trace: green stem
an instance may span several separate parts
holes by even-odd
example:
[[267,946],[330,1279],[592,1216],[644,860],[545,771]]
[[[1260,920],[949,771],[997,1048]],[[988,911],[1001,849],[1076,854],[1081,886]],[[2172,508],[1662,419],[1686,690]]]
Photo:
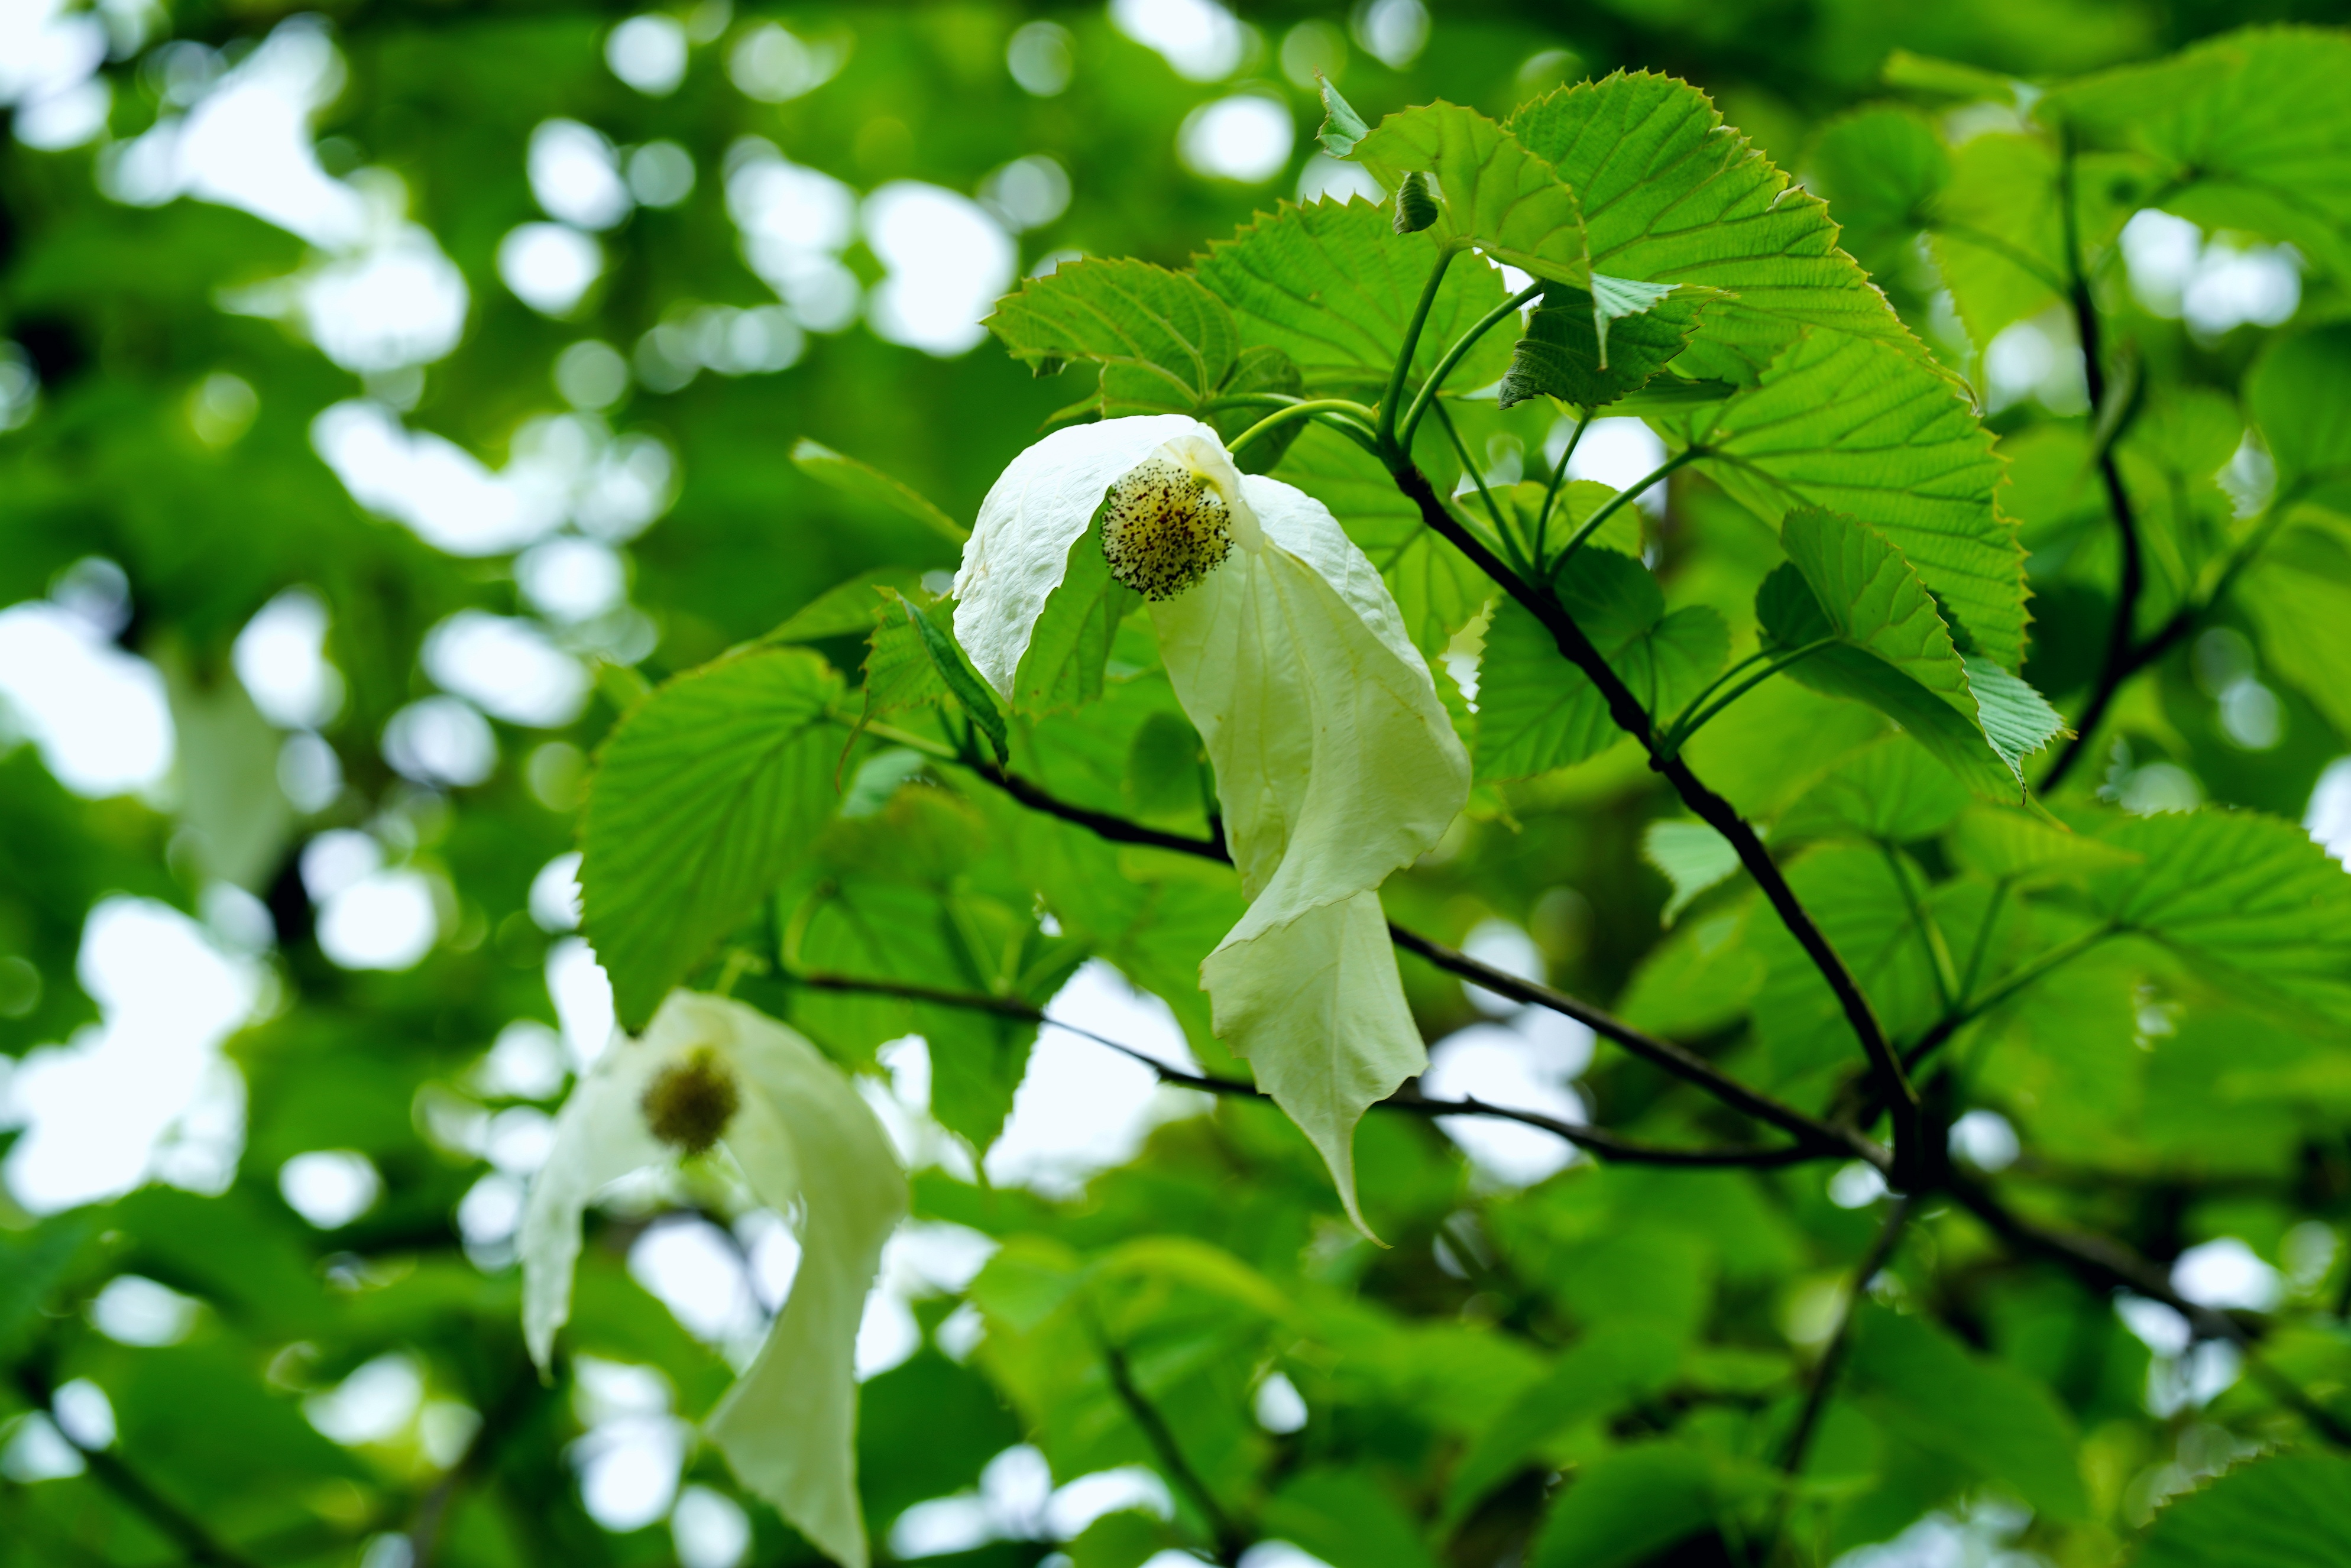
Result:
[[1493,523],[1498,542],[1515,570],[1525,576],[1529,569],[1475,460],[1447,411],[1440,404],[1437,411],[1440,423],[1460,459],[1465,471],[1473,481]]
[[1447,377],[1477,341],[1498,322],[1515,313],[1525,302],[1541,291],[1546,285],[1539,281],[1515,294],[1486,314],[1457,339],[1438,361],[1403,419],[1397,435],[1397,450],[1407,451],[1418,422],[1435,402]]
[[1959,988],[1958,998],[1963,1004],[1971,995],[1984,958],[1988,952],[1998,915],[2005,901],[2011,883],[2011,878],[2001,877],[1995,881],[1993,892],[1978,932]]
[[1617,494],[1597,509],[1569,538],[1560,552],[1559,561],[1562,563],[1618,510],[1688,463],[1704,455],[1704,448],[1693,445],[1670,458],[1656,470]]
[[1447,270],[1462,246],[1458,242],[1441,247],[1405,330],[1379,412],[1376,433],[1381,451],[1393,462],[1401,450],[1396,442],[1398,409],[1419,339]]
[[1593,422],[1596,409],[1580,409],[1577,423],[1553,470],[1537,521],[1531,548],[1538,577],[1542,577],[1549,520],[1562,487],[1568,465],[1585,432]]
[[1978,999],[1952,1009],[1906,1054],[1906,1066],[1913,1066],[1949,1040],[1959,1030],[2046,976],[2116,934],[2119,928],[2110,924],[2094,928],[2071,940],[2047,951],[2027,964],[2007,973]]
[[[1817,640],[1771,658],[1765,667],[1696,712],[1685,711],[1685,716],[1674,721],[1658,739],[1659,755],[1672,757],[1700,727],[1757,685],[1817,651],[1840,640],[1832,636]],[[1694,708],[1737,672],[1764,655],[1759,653],[1740,662],[1691,702]]]
[[1954,1008],[1962,994],[1955,966],[1938,926],[1933,922],[1918,894],[1898,849],[1892,843],[1881,841],[1879,846],[1888,870],[1896,883],[1913,927],[1917,930],[1928,956],[1940,1007],[1947,1012]]
[[1357,402],[1343,399],[1318,399],[1291,402],[1278,408],[1226,444],[1228,454],[1236,455],[1260,435],[1281,424],[1294,420],[1325,414],[1343,414],[1368,420],[1373,416],[1373,411]]

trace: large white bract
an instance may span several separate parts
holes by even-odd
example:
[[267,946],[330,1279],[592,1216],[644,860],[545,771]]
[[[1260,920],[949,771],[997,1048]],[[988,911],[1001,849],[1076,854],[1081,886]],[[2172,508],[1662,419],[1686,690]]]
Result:
[[1202,572],[1180,561],[1140,580],[1189,584],[1148,607],[1175,692],[1207,747],[1249,910],[1201,966],[1217,1033],[1250,1061],[1259,1082],[1317,1145],[1358,1225],[1351,1135],[1364,1111],[1426,1066],[1425,1046],[1405,1002],[1376,889],[1386,876],[1433,848],[1466,800],[1470,765],[1379,573],[1320,502],[1286,483],[1238,473],[1211,428],[1185,415],[1116,419],[1058,431],[1017,457],[985,499],[956,582],[956,633],[984,678],[1008,697],[1037,623],[1067,575],[1073,549],[1098,549],[1088,530],[1115,485],[1140,470],[1159,488],[1173,464],[1212,497],[1231,550]]
[[[532,1185],[520,1234],[526,1343],[543,1370],[569,1310],[584,1207],[609,1182],[677,1156],[648,1129],[648,1096],[674,1121],[680,1098],[716,1106],[724,1143],[759,1200],[778,1210],[804,1209],[800,1260],[788,1299],[754,1361],[716,1408],[703,1428],[747,1489],[768,1500],[810,1541],[847,1568],[865,1568],[869,1559],[854,1479],[854,1343],[883,1245],[907,1208],[907,1182],[884,1130],[842,1074],[797,1033],[750,1008],[714,996],[679,991],[670,995],[640,1039],[617,1034],[560,1111],[551,1155]],[[732,1090],[732,1100],[695,1087],[696,1078]]]

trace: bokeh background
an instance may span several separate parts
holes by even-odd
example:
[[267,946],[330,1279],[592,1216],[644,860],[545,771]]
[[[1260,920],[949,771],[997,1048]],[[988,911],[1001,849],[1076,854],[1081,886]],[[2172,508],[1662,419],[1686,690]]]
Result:
[[[607,1227],[582,1284],[581,1354],[554,1391],[528,1376],[514,1326],[513,1225],[568,1075],[610,1031],[610,993],[575,927],[573,815],[592,747],[624,704],[872,567],[951,570],[952,543],[811,482],[787,457],[807,437],[872,463],[967,519],[996,472],[1078,388],[1029,377],[977,324],[1016,279],[1080,254],[1184,261],[1273,202],[1368,188],[1314,148],[1319,70],[1368,115],[1439,96],[1497,113],[1557,84],[1625,67],[1684,75],[1782,164],[1801,170],[1821,123],[1870,99],[1897,47],[2032,78],[2150,57],[2256,17],[2339,18],[2339,6],[2190,0],[1993,0],[1944,6],[1758,0],[1238,5],[1190,0],[652,10],[510,0],[358,0],[323,6],[0,0],[0,1562],[165,1562],[174,1552],[100,1474],[117,1455],[273,1563],[407,1563],[420,1511],[449,1511],[445,1562],[792,1562],[800,1549],[689,1437],[790,1274],[794,1243],[775,1217],[714,1218],[669,1191]],[[1157,1484],[1124,1469],[1057,1490],[987,1387],[959,1364],[956,1291],[993,1243],[935,1218],[897,1242],[861,1349],[876,1536],[901,1556],[1029,1563]],[[1411,897],[1480,952],[1607,999],[1650,942],[1665,884],[1636,862],[1631,773],[1537,801],[1524,853],[1430,868]],[[2336,735],[2299,699],[2262,683],[2241,636],[2179,662],[2175,752],[2122,760],[2114,789],[2144,803],[2217,797],[2351,831]],[[1083,1184],[1191,1105],[1102,1052],[1049,1036],[987,1176],[1084,1211]],[[2296,309],[2294,258],[2154,225],[2128,255],[2138,301],[2213,354]],[[2079,361],[2061,323],[2031,320],[1976,347],[1895,258],[1888,288],[2010,423],[2078,413]],[[1445,1087],[1571,1112],[1589,1042],[1481,1026],[1480,998],[1414,976],[1432,1034],[1468,1030]],[[1175,1059],[1186,1046],[1173,1014],[1090,966],[1057,1008]],[[1620,482],[1651,466],[1646,433],[1625,421],[1595,429],[1577,472]],[[1565,1154],[1500,1132],[1471,1150],[1491,1180],[1538,1180]],[[933,1139],[909,1054],[882,1102],[911,1150]],[[1531,458],[1516,437],[1494,438],[1497,477]],[[1259,1401],[1270,1431],[1290,1417],[1286,1380]],[[862,656],[852,635],[820,644],[845,669]]]

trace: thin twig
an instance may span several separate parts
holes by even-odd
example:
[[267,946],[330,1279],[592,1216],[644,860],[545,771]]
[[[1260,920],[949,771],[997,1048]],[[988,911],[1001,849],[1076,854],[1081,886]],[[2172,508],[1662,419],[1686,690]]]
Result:
[[[1393,942],[1437,966],[1496,993],[1566,1016],[1740,1112],[1792,1134],[1801,1145],[1823,1155],[1861,1158],[1885,1171],[1892,1167],[1886,1151],[1858,1133],[1821,1121],[1737,1081],[1686,1048],[1645,1033],[1614,1016],[1553,988],[1510,975],[1391,922],[1389,929]],[[1229,852],[1222,842],[1167,833],[1062,800],[1035,784],[987,764],[966,759],[976,771],[1034,810],[1081,826],[1110,841],[1144,844],[1229,863]]]
[[1405,465],[1394,472],[1398,487],[1420,508],[1425,523],[1444,536],[1531,612],[1551,632],[1559,649],[1601,692],[1613,720],[1648,751],[1651,768],[1665,776],[1692,811],[1729,841],[1784,924],[1826,981],[1880,1082],[1882,1097],[1895,1108],[1896,1143],[1891,1176],[1898,1188],[1914,1185],[1917,1169],[1918,1098],[1870,1005],[1851,973],[1792,891],[1752,828],[1728,801],[1703,784],[1681,758],[1661,751],[1647,712],[1557,599],[1520,580],[1451,516],[1417,467]]
[[1200,1510],[1214,1534],[1217,1562],[1232,1568],[1249,1544],[1246,1535],[1224,1509],[1184,1455],[1171,1428],[1134,1381],[1123,1350],[1104,1333],[1100,1335],[1102,1353],[1112,1385],[1131,1416],[1144,1434],[1161,1465]]
[[253,1560],[220,1542],[198,1518],[170,1500],[110,1449],[86,1448],[54,1416],[54,1391],[45,1373],[29,1360],[14,1368],[14,1381],[27,1401],[44,1413],[87,1465],[88,1473],[175,1543],[188,1562],[215,1568],[259,1568]]
[[2026,1220],[2008,1208],[1982,1183],[1954,1172],[1945,1177],[1944,1189],[2013,1248],[2051,1258],[2085,1281],[2104,1289],[2123,1288],[2179,1312],[2198,1337],[2226,1340],[2239,1348],[2248,1370],[2281,1401],[2335,1445],[2351,1449],[2351,1424],[2319,1404],[2261,1356],[2253,1337],[2235,1316],[2191,1301],[2177,1291],[2165,1271],[2119,1241],[2102,1236],[2046,1227]]
[[[1646,1144],[1598,1127],[1468,1097],[1453,1100],[1431,1100],[1409,1085],[1372,1108],[1434,1117],[1456,1115],[1512,1121],[1553,1134],[1578,1147],[1613,1162],[1707,1168],[1772,1168],[1817,1159],[1851,1157],[1852,1149],[1813,1138],[1788,1145],[1685,1148]],[[1052,1019],[1042,1009],[1016,998],[949,990],[910,982],[821,973],[789,975],[789,981],[815,989],[883,996],[991,1013],[1062,1030],[1122,1054],[1147,1067],[1166,1085],[1229,1097],[1270,1101],[1270,1096],[1252,1083],[1193,1072],[1174,1066],[1147,1052],[1090,1030]]]
[[1871,1281],[1887,1266],[1915,1203],[1912,1194],[1896,1197],[1876,1238],[1855,1270],[1853,1285],[1838,1322],[1819,1360],[1803,1405],[1782,1456],[1780,1469],[1792,1479],[1798,1474],[1842,1364],[1861,1303]]

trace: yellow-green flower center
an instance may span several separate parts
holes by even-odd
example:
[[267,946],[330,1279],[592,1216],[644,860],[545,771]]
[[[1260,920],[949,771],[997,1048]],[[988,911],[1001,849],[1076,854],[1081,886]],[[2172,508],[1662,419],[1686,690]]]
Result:
[[1206,480],[1178,462],[1155,457],[1132,471],[1113,486],[1103,521],[1102,549],[1113,578],[1152,601],[1165,601],[1186,591],[1224,560],[1231,547],[1229,511],[1224,500]]
[[639,1104],[652,1135],[690,1155],[705,1153],[716,1144],[740,1106],[740,1092],[733,1075],[706,1047],[662,1070],[649,1083]]

